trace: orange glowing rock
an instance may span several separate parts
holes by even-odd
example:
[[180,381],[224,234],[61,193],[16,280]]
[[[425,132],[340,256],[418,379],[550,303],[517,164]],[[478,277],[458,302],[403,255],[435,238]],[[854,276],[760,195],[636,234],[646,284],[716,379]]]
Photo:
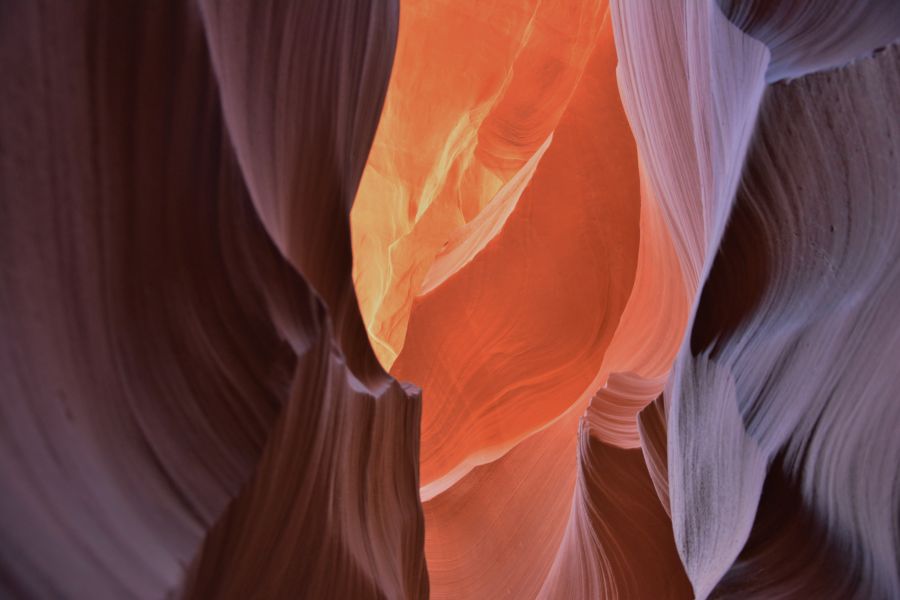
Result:
[[[657,202],[643,178],[635,143],[618,94],[614,37],[607,6],[581,0],[540,5],[424,2],[412,0],[403,5],[397,53],[384,113],[352,213],[355,286],[372,345],[393,376],[423,387],[420,468],[431,595],[436,598],[535,597],[562,551],[575,558],[585,549],[565,541],[579,469],[579,423],[590,404],[590,434],[608,445],[632,450],[641,446],[636,414],[659,395],[680,343],[690,304],[679,260]],[[521,550],[513,555],[500,551],[511,546]]]
[[496,461],[477,467],[445,492],[423,504],[426,522],[425,546],[432,600],[515,598],[536,598],[550,572],[566,530],[578,471],[578,423],[586,407],[586,402],[579,402],[548,427],[527,439]]
[[397,378],[419,384],[424,390],[420,473],[426,497],[456,480],[474,465],[496,458],[526,436],[549,423],[575,402],[597,375],[631,291],[637,264],[640,198],[636,152],[615,84],[615,57],[611,28],[607,26],[593,43],[595,51],[531,179],[499,233],[478,254],[436,288],[414,300],[404,346],[391,371]]
[[390,367],[403,345],[411,307],[437,255],[458,228],[475,218],[497,196],[512,196],[505,187],[548,142],[580,78],[604,16],[603,8],[587,2],[547,3],[497,0],[490,3],[410,0],[403,3],[397,51],[385,107],[351,216],[355,262],[354,275],[361,310],[373,345],[383,365]]
[[[626,410],[615,408],[628,430],[604,436],[604,426],[593,428],[608,444],[638,447],[635,413],[658,394],[679,342],[688,302],[677,257],[656,203],[641,182],[635,145],[617,92],[615,50],[608,8],[580,0],[552,5],[493,2],[493,11],[474,3],[411,1],[404,4],[394,68],[382,119],[352,214],[355,283],[363,317],[379,359],[396,377],[416,383],[425,389],[422,427],[421,480],[425,500],[441,492],[475,466],[496,459],[521,440],[552,422],[579,399],[588,399],[605,385],[609,373],[626,372],[656,385]],[[603,391],[592,403],[604,415]]]

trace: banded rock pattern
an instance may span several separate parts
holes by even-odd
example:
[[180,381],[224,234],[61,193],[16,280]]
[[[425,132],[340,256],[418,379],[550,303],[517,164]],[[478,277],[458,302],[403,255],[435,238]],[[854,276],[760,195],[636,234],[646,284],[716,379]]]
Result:
[[220,1],[11,0],[0,7],[0,63],[6,84],[0,135],[0,593],[11,597],[374,598],[892,598],[900,596],[900,408],[894,356],[900,355],[900,234],[900,5],[890,0],[783,2],[764,0],[312,0]]

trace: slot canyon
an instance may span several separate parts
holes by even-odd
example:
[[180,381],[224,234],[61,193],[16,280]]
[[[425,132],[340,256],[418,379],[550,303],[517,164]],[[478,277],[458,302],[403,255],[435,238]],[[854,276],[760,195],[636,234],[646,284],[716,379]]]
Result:
[[900,1],[871,0],[1,0],[0,13],[0,358],[0,598],[375,599],[900,599]]

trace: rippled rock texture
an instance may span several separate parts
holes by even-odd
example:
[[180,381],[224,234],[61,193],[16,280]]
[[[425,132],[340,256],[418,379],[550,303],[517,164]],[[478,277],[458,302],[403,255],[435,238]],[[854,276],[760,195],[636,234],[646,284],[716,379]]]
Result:
[[393,57],[398,7],[393,2],[326,2],[300,9],[292,2],[10,2],[0,9],[4,105],[1,111],[2,283],[0,287],[3,398],[0,443],[0,595],[6,597],[153,598],[176,592],[196,597],[419,597],[427,594],[417,467],[420,395],[385,375],[368,345],[353,293],[348,215],[382,105]]
[[891,0],[254,0],[9,0],[0,9],[0,312],[0,596],[16,598],[720,598],[900,598],[900,259],[900,4]]

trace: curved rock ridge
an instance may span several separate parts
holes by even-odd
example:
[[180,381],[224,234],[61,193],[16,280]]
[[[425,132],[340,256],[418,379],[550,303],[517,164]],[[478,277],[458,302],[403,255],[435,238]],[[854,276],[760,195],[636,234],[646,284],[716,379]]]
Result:
[[[693,463],[720,464],[708,457],[723,454],[722,443],[688,434],[688,421],[674,416],[678,411],[716,413],[703,363],[729,378],[740,443],[754,448],[750,456],[740,451],[729,466],[773,463],[765,483],[755,476],[744,495],[763,498],[746,546],[721,585],[730,594],[751,596],[759,586],[785,596],[797,589],[821,589],[831,597],[888,598],[900,594],[900,530],[895,516],[900,497],[898,425],[900,413],[893,396],[900,382],[887,357],[896,356],[900,330],[896,315],[898,232],[900,217],[895,201],[900,185],[898,165],[900,50],[896,44],[877,55],[839,69],[773,85],[766,95],[731,222],[702,295],[691,336],[692,355],[679,362],[679,371],[693,377],[696,385],[683,389],[673,410],[675,445],[670,448],[687,468]],[[688,514],[702,511],[709,532],[734,527],[714,505],[733,503],[738,490],[719,483],[717,497],[692,493],[684,507]],[[793,506],[818,541],[812,544],[793,531],[776,528],[785,506]],[[778,564],[764,577],[738,583],[740,572]],[[692,547],[704,547],[710,536],[688,531]],[[688,473],[671,479],[673,489],[691,486]],[[750,300],[729,305],[719,299],[749,293]],[[719,482],[721,469],[713,467],[709,476]]]
[[[0,377],[4,393],[0,414],[0,593],[5,597],[153,598],[182,591],[192,562],[192,590],[240,598],[249,589],[272,596],[423,597],[427,593],[417,475],[419,395],[385,376],[366,341],[351,283],[348,213],[378,118],[393,54],[398,6],[391,2],[312,2],[301,11],[292,2],[76,2],[7,2],[0,11],[0,56],[6,92],[0,115]],[[252,556],[268,556],[265,570],[246,559],[244,540],[253,540]]]
[[769,53],[764,45],[747,36],[726,20],[716,5],[708,0],[689,2],[681,0],[637,1],[612,0],[611,9],[616,35],[619,87],[652,195],[658,199],[665,222],[671,232],[688,294],[693,298],[705,275],[709,255],[715,250],[727,219],[763,89]]
[[[837,45],[820,43],[846,24],[829,13],[752,10],[730,16],[773,47],[760,47],[704,3],[613,2],[623,98],[650,181],[674,235],[688,289],[703,289],[668,388],[668,487],[677,546],[697,597],[787,597],[819,593],[839,597],[893,597],[897,595],[896,463],[896,407],[888,401],[897,384],[880,357],[893,355],[895,320],[891,294],[897,165],[896,47],[868,59],[858,57],[867,44],[896,38],[900,31],[884,32],[886,21]],[[836,70],[764,89],[764,81],[854,61]],[[815,543],[790,528],[778,529],[786,518],[783,507],[794,507]],[[657,452],[648,452],[649,431],[641,428],[650,471],[663,471]],[[657,492],[664,498],[663,478],[655,476]],[[717,144],[720,150],[696,161]]]
[[780,2],[776,0],[718,0],[720,6],[728,18],[742,30],[765,44],[772,54],[766,80],[772,82],[845,65],[895,41],[900,30],[900,3],[890,0],[808,0],[804,2]]
[[399,7],[397,0],[314,2],[302,6],[285,0],[263,3],[198,0],[220,91],[226,124],[248,187],[262,222],[286,258],[300,271],[328,308],[338,344],[353,375],[374,389],[390,385],[369,347],[352,280],[352,253],[348,218],[379,118],[393,60]]
[[15,598],[605,598],[900,598],[900,370],[900,204],[900,3],[890,0],[559,0],[401,0],[360,0],[134,0],[11,0],[0,7],[0,70],[6,84],[0,127],[0,596]]
[[[395,383],[377,398],[347,377],[347,369],[326,335],[306,356],[293,381],[289,399],[251,482],[210,532],[194,567],[185,597],[196,598],[292,598],[299,596],[339,598],[427,598],[428,584],[423,557],[423,520],[418,498],[417,470],[419,405],[417,392]],[[321,403],[306,402],[309,397],[324,399]]]
[[755,521],[747,542],[734,564],[716,586],[710,596],[717,598],[793,598],[798,597],[843,598],[888,597],[872,594],[871,587],[859,585],[858,573],[854,568],[847,569],[844,557],[848,547],[838,540],[830,539],[825,525],[802,499],[798,486],[785,473],[782,456],[776,456],[764,483]]
[[423,503],[426,525],[425,547],[432,599],[536,598],[544,584],[565,533],[577,477],[578,424],[587,406],[586,401],[579,401],[554,423],[524,440],[499,459],[477,467],[442,493]]
[[661,503],[640,450],[619,448],[605,443],[591,432],[597,422],[602,422],[601,415],[595,415],[593,403],[588,409],[579,429],[579,473],[569,525],[552,570],[544,583],[539,598],[605,599],[624,598],[691,598],[691,587],[677,553],[670,519]]
[[638,415],[638,423],[641,446],[648,472],[662,506],[666,513],[671,517],[671,513],[668,483],[667,429],[667,414],[664,396],[660,395],[654,402],[646,406]]
[[[674,0],[662,2],[611,2],[619,60],[619,84],[652,195],[660,201],[661,212],[672,235],[686,291],[692,295],[699,289],[730,213],[731,205],[765,83],[764,77],[769,60],[769,50],[733,26],[712,2],[683,2]],[[697,472],[689,455],[672,456],[676,441],[669,437],[668,466],[670,478],[686,477],[682,485],[694,485],[693,492],[669,484],[669,499],[677,547],[696,596],[703,597],[736,557],[742,542],[737,540],[751,528],[755,501],[751,494],[736,494],[731,503],[714,505],[722,512],[721,519],[731,519],[732,529],[712,531],[704,547],[691,543],[690,534],[696,530],[704,531],[710,520],[696,511],[688,511],[682,504],[703,491],[715,496],[724,485],[740,491],[746,480],[764,476],[765,464],[749,463],[746,469],[725,471],[741,448],[710,457],[723,472],[722,481],[713,486],[690,476]],[[740,439],[740,424],[703,419],[703,415],[681,414],[677,391],[668,420],[682,418],[689,428],[684,434],[721,439],[720,446]],[[716,392],[728,395],[729,379],[718,377]],[[724,397],[718,402],[736,415],[738,410]],[[653,479],[659,497],[664,496],[658,474]],[[675,373],[674,386],[678,387],[682,373]],[[745,453],[752,455],[751,441]]]
[[619,447],[638,448],[641,444],[637,423],[638,413],[646,406],[660,395],[665,383],[665,379],[648,380],[630,373],[613,373],[608,378],[603,388],[596,393],[591,404],[591,410],[584,416],[590,423],[592,436]]

